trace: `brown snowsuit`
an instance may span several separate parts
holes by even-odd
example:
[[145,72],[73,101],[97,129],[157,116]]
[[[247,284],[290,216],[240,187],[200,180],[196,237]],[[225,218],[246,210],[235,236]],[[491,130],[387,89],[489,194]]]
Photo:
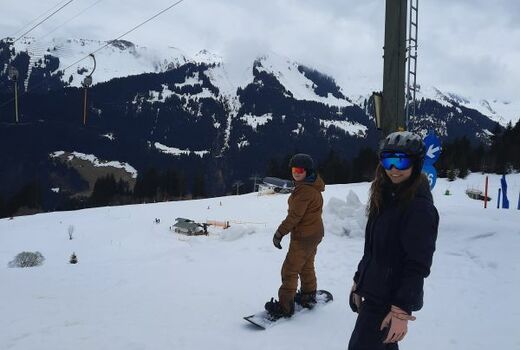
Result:
[[301,292],[308,293],[316,291],[317,285],[314,264],[317,247],[323,238],[324,232],[322,217],[323,199],[321,193],[326,187],[319,175],[313,183],[303,181],[295,183],[295,188],[288,200],[288,214],[278,228],[278,232],[285,236],[291,231],[291,239],[288,252],[281,270],[282,284],[278,293],[279,301],[285,312],[290,312],[298,285],[298,276],[301,280]]

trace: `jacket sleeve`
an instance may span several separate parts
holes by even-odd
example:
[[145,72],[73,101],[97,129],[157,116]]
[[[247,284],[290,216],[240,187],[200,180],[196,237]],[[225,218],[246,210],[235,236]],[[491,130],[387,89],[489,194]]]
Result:
[[286,218],[281,223],[277,230],[283,235],[285,235],[292,231],[302,219],[313,196],[311,191],[307,191],[303,188],[297,192],[293,193],[293,197],[288,209],[288,214]]
[[360,277],[359,269],[357,270],[356,271],[353,277],[353,282],[357,284],[359,283],[359,275]]
[[398,282],[398,286],[392,297],[392,304],[399,307],[409,313],[421,309],[423,305],[423,288],[424,280],[430,273],[437,235],[438,229],[439,218],[437,210],[431,202],[425,200],[416,203],[412,203],[410,209],[404,218],[404,227],[400,234],[400,242],[404,251],[404,255],[402,259],[403,266],[402,273]]
[[357,285],[359,282],[361,267],[365,260],[365,258],[370,251],[369,242],[369,236],[370,232],[372,229],[374,221],[374,218],[369,217],[366,224],[365,230],[365,234],[364,245],[363,254],[358,264],[357,269],[354,275],[353,280]]

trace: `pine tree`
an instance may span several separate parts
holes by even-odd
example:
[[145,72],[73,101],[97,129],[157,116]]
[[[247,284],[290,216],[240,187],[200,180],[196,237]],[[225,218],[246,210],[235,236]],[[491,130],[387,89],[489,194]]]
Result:
[[464,179],[468,176],[469,172],[467,168],[467,167],[464,166],[459,169],[458,176],[459,178]]
[[6,211],[5,204],[2,196],[0,196],[0,218],[2,218],[7,216]]
[[319,169],[320,174],[325,182],[325,183],[330,184],[334,184],[345,183],[349,182],[350,176],[350,169],[346,161],[340,158],[336,152],[332,149],[331,149],[326,159],[320,164]]
[[351,177],[352,182],[372,181],[378,161],[378,157],[374,150],[367,148],[363,148],[355,159],[352,162],[352,166],[351,170],[352,178]]
[[200,174],[197,174],[194,179],[193,184],[192,190],[192,194],[194,198],[201,198],[206,196],[204,175]]
[[171,199],[179,196],[179,176],[177,172],[173,169],[169,169],[160,175],[160,182],[159,189],[163,198],[167,199]]
[[111,204],[114,197],[118,192],[118,185],[113,174],[109,174],[105,176],[97,179],[94,186],[90,199],[90,203],[94,206],[102,206]]
[[134,188],[134,197],[140,200],[151,201],[157,200],[158,189],[159,189],[160,178],[159,174],[155,168],[150,168],[145,171],[143,175],[139,174],[136,180],[136,184]]
[[447,177],[449,182],[454,181],[456,177],[456,173],[454,169],[453,168],[449,168],[447,171]]

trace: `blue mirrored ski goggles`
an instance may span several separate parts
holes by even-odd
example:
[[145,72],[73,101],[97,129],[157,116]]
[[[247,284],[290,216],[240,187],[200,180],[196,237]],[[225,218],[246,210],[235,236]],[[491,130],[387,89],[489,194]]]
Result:
[[393,165],[397,170],[404,170],[408,169],[412,166],[413,160],[410,156],[404,153],[382,152],[380,156],[380,161],[382,166],[387,170],[391,170]]

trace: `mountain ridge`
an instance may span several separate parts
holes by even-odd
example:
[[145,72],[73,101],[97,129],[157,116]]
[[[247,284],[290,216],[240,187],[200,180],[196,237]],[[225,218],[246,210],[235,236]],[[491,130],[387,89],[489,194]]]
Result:
[[[9,151],[0,156],[0,162],[11,165],[0,171],[0,195],[17,189],[35,177],[46,188],[56,188],[54,181],[64,171],[48,157],[55,152],[78,152],[105,161],[116,161],[128,164],[141,174],[154,167],[162,170],[181,169],[189,179],[204,178],[208,195],[221,195],[228,192],[236,181],[244,181],[254,174],[267,174],[274,169],[273,162],[282,162],[287,155],[302,151],[311,154],[319,164],[333,152],[346,160],[353,160],[365,149],[376,149],[380,133],[375,126],[370,98],[353,98],[337,84],[333,77],[274,53],[256,58],[238,81],[231,76],[221,57],[204,50],[194,60],[173,47],[172,61],[125,41],[114,42],[99,52],[93,84],[88,90],[87,121],[83,126],[84,90],[79,83],[93,70],[92,62],[87,60],[63,73],[60,69],[88,54],[94,44],[105,45],[94,41],[62,41],[63,44],[78,46],[73,54],[65,54],[68,64],[45,49],[42,60],[36,59],[23,49],[24,41],[16,43],[14,47],[5,41],[0,41],[0,101],[7,101],[0,104],[0,147]],[[424,134],[433,128],[444,142],[464,136],[474,143],[489,144],[494,132],[500,128],[496,121],[469,106],[471,101],[422,88],[417,101],[417,117],[411,119],[411,130]],[[8,73],[10,64],[20,71],[20,81],[28,81],[19,100],[20,123],[14,123],[13,85]],[[66,53],[68,49],[60,48],[56,52]],[[133,63],[129,67],[124,64],[129,60]],[[150,72],[143,72],[143,63]],[[126,75],[132,70],[141,73]]]
[[[125,40],[104,41],[84,39],[65,39],[55,38],[42,41],[31,38],[24,38],[11,46],[19,53],[25,52],[30,56],[29,72],[34,68],[42,68],[42,63],[38,64],[38,60],[45,59],[45,56],[51,56],[59,59],[59,66],[55,67],[54,74],[81,58],[86,58],[74,66],[70,72],[64,73],[60,78],[65,86],[81,87],[84,76],[92,71],[93,64],[87,56],[101,47],[108,45],[98,53],[98,66],[94,75],[94,84],[108,81],[115,78],[146,73],[160,73],[189,62],[200,63],[225,67],[224,59],[220,56],[203,49],[191,56],[178,48],[170,46],[160,49],[141,46]],[[514,124],[520,117],[520,102],[514,101],[503,101],[495,99],[475,98],[466,97],[461,94],[447,91],[443,92],[436,87],[431,86],[422,89],[426,93],[419,92],[418,96],[436,100],[440,103],[453,103],[477,110],[484,115],[504,126],[510,121]],[[274,73],[279,79],[284,80],[284,73],[291,73],[291,66],[303,73],[304,78],[311,71],[327,76],[305,65],[272,53],[257,57],[256,62],[266,62],[265,69]],[[249,82],[233,82],[227,77],[228,82],[233,87],[227,90],[228,94]],[[350,101],[359,100],[360,91],[354,91],[343,97]],[[332,77],[328,76],[337,88],[336,95],[343,96],[343,88],[337,86]],[[27,90],[29,77],[23,81]],[[0,43],[8,43],[9,39],[2,39]],[[301,90],[296,91],[301,94]]]

